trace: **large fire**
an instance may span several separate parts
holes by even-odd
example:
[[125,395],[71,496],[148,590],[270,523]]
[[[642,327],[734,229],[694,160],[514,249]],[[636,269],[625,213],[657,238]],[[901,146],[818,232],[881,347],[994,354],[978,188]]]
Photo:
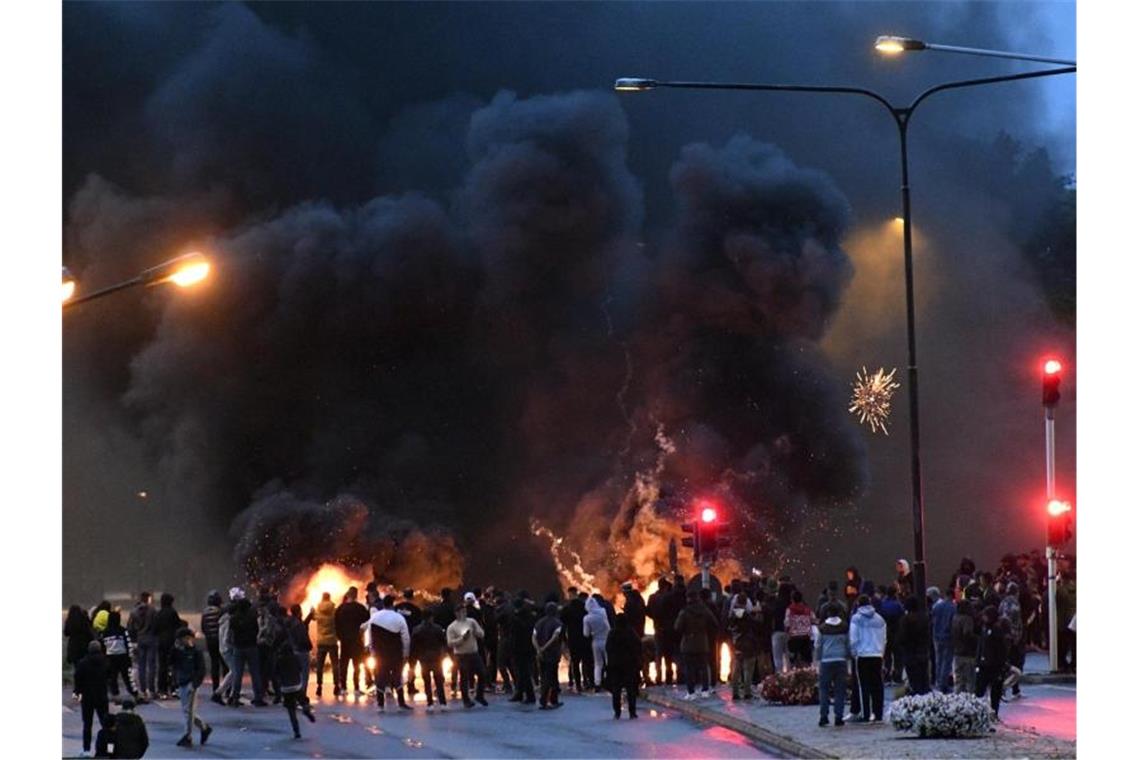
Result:
[[338,564],[326,563],[308,577],[307,581],[301,579],[305,586],[294,596],[302,596],[301,606],[306,614],[320,602],[324,593],[329,593],[332,601],[339,605],[349,587],[356,586],[360,594],[360,599],[363,600],[363,589],[372,579],[371,567],[366,566],[358,570],[350,570]]

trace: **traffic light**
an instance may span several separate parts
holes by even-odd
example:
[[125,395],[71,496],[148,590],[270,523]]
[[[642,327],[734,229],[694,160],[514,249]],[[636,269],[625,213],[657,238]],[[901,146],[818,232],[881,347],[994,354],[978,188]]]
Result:
[[697,528],[697,549],[696,556],[699,562],[714,562],[717,558],[719,549],[729,546],[729,538],[722,534],[727,525],[722,521],[715,506],[703,502],[700,506],[699,521]]
[[1044,362],[1042,379],[1043,385],[1043,405],[1049,408],[1055,407],[1060,399],[1060,394],[1059,387],[1061,379],[1062,363],[1056,359],[1049,359]]
[[696,523],[688,522],[690,523],[682,523],[681,528],[684,533],[693,534],[682,537],[682,546],[694,549],[694,558],[699,561],[700,553],[699,541],[700,537]]
[[1047,542],[1050,547],[1061,547],[1068,543],[1073,537],[1073,524],[1072,505],[1068,502],[1053,499],[1046,504],[1047,514]]

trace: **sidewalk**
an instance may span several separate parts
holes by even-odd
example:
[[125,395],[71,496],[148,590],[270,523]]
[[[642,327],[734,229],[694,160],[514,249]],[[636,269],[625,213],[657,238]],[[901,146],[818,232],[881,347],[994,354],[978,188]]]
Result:
[[1024,670],[1021,683],[1028,684],[1075,684],[1077,679],[1074,673],[1049,673],[1049,665],[1048,652],[1038,652],[1032,651],[1026,653]]
[[[912,734],[896,731],[889,722],[870,724],[849,723],[843,727],[818,727],[819,706],[788,706],[769,704],[759,697],[751,701],[731,702],[731,689],[721,686],[714,697],[693,702],[680,700],[683,691],[664,687],[650,687],[648,701],[676,710],[689,717],[734,730],[793,757],[820,758],[1075,758],[1076,742],[1066,737],[1075,736],[1075,726],[1048,724],[1036,725],[1035,712],[1032,707],[1037,695],[1027,694],[1026,699],[1003,706],[1003,716],[1008,722],[998,725],[995,733],[976,739],[922,739]],[[1072,690],[1072,721],[1075,725],[1075,691]],[[889,709],[892,689],[887,689],[887,705]],[[1040,686],[1033,691],[1053,689],[1058,687]]]

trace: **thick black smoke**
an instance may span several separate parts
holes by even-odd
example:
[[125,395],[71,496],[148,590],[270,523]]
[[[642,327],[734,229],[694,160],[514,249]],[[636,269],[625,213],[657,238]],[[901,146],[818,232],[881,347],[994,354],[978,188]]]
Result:
[[[325,557],[365,561],[401,583],[468,576],[501,581],[543,555],[530,535],[529,517],[573,534],[579,549],[616,577],[631,570],[613,552],[668,532],[646,518],[701,492],[721,497],[754,533],[793,530],[811,508],[867,504],[875,516],[906,508],[902,435],[869,449],[845,413],[846,379],[863,362],[899,364],[898,314],[866,341],[874,304],[845,299],[854,267],[844,248],[854,226],[896,214],[895,145],[889,118],[856,101],[657,92],[626,103],[597,91],[619,74],[858,83],[906,94],[934,80],[994,72],[1001,63],[915,59],[903,67],[856,54],[884,29],[981,46],[1014,47],[1005,9],[995,5],[820,6],[768,5],[228,4],[71,4],[65,7],[65,261],[86,285],[112,282],[193,244],[214,253],[215,277],[199,291],[174,294],[161,290],[91,304],[69,315],[65,333],[65,523],[65,557],[84,567],[107,545],[126,540],[138,556],[170,557],[175,547],[216,576],[235,545],[241,570],[272,583]],[[1019,339],[1041,300],[1014,265],[1020,248],[1050,260],[1049,203],[1032,206],[1043,233],[1009,226],[1041,165],[987,183],[995,130],[1039,122],[1040,90],[1015,86],[930,107],[912,129],[916,219],[930,247],[918,257],[923,339],[962,353]],[[121,582],[178,584],[188,563],[147,561],[118,567]],[[960,293],[1011,315],[997,336],[956,304]],[[143,487],[151,494],[144,510],[110,522],[84,501],[89,493],[118,510]],[[956,445],[937,406],[930,427],[932,460]],[[1001,273],[979,284],[956,267],[964,244],[976,270]],[[443,577],[412,560],[439,556]]]

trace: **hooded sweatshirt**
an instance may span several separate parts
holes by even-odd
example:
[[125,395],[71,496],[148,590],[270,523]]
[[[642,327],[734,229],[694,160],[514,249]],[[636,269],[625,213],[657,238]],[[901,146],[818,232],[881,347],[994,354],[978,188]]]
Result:
[[585,604],[586,614],[583,620],[583,633],[588,638],[592,638],[599,643],[604,643],[610,631],[609,620],[605,608],[592,596],[587,599]]
[[371,649],[383,658],[395,659],[399,657],[407,657],[410,651],[410,634],[406,618],[398,612],[390,608],[382,608],[373,612],[367,623],[370,633]]
[[850,648],[848,639],[849,627],[845,620],[839,615],[834,614],[824,619],[819,626],[819,635],[815,644],[815,652],[817,661],[821,663],[838,661],[846,662],[850,655]]
[[858,607],[852,618],[849,631],[849,644],[852,655],[856,657],[882,657],[886,646],[886,624],[882,617],[875,611],[872,605],[868,604]]
[[335,617],[336,607],[334,601],[323,599],[317,604],[314,617],[317,624],[317,646],[333,647],[337,646],[337,634]]

